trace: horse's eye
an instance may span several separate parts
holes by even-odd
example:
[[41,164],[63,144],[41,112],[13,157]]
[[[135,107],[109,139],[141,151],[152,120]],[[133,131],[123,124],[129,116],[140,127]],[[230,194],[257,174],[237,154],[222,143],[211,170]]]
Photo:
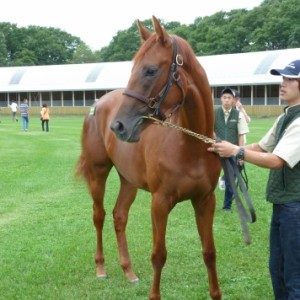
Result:
[[144,70],[144,75],[150,77],[156,76],[154,75],[156,74],[158,69],[155,67],[149,67]]

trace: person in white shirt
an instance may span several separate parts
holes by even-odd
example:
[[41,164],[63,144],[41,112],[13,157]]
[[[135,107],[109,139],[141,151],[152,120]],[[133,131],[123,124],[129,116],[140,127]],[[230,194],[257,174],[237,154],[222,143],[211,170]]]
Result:
[[300,59],[291,62],[282,69],[271,69],[270,74],[283,77],[279,89],[279,96],[281,100],[286,102],[286,106],[271,128],[258,143],[244,146],[234,144],[224,140],[222,142],[212,144],[207,151],[215,152],[222,157],[236,157],[259,167],[270,169],[266,190],[266,198],[268,202],[272,203],[272,213],[269,239],[270,255],[268,264],[271,277],[275,300],[292,299],[300,299],[300,195],[300,145],[299,141],[300,131]]
[[11,102],[10,106],[12,113],[12,119],[15,123],[15,121],[18,122],[18,119],[16,113],[17,115],[18,106],[15,100],[12,100],[12,104]]

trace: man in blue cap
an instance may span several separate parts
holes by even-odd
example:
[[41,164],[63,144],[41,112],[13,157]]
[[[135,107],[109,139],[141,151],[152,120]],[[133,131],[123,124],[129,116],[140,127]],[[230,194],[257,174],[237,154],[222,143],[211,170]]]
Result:
[[273,209],[270,230],[270,253],[269,266],[274,294],[276,300],[290,300],[300,299],[300,139],[300,60],[294,60],[282,69],[273,69],[269,71],[273,75],[282,76],[282,83],[280,84],[279,95],[282,101],[287,103],[283,113],[276,120],[273,126],[263,138],[258,143],[240,147],[225,141],[213,144],[208,150],[209,151],[218,153],[221,157],[230,157],[234,156],[261,167],[270,169],[266,192],[266,199],[273,205]]

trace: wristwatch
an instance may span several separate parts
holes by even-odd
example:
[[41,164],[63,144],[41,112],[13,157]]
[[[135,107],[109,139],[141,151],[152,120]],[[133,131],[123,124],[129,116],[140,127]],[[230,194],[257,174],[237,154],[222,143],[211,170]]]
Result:
[[244,160],[244,156],[245,150],[243,147],[240,147],[239,151],[236,156],[237,160]]

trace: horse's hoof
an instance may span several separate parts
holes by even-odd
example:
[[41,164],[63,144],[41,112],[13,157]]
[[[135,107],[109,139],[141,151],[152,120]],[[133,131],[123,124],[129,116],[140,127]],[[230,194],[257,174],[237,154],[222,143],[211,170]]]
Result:
[[102,280],[104,280],[108,278],[109,277],[105,274],[99,274],[101,275],[97,275],[97,279],[98,278]]
[[130,280],[130,283],[135,284],[139,283],[139,278],[135,278],[135,279]]

